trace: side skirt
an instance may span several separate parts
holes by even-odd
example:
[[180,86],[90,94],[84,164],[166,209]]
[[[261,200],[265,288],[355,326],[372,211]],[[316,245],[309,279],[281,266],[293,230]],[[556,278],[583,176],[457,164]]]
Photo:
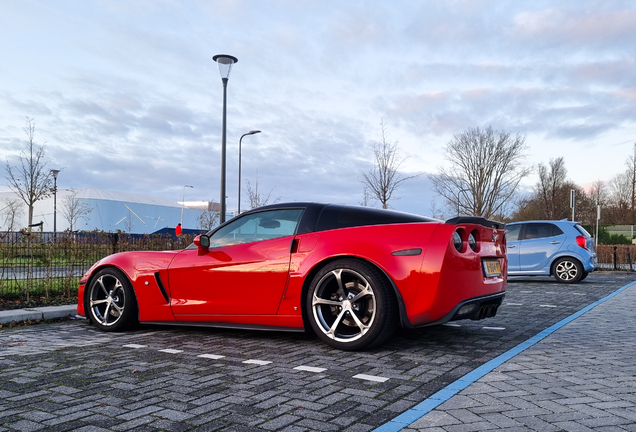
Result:
[[227,323],[219,322],[188,322],[150,321],[145,321],[140,324],[163,325],[193,327],[206,327],[213,328],[236,329],[248,330],[267,331],[301,332],[305,332],[304,327],[296,327],[272,326],[250,324]]

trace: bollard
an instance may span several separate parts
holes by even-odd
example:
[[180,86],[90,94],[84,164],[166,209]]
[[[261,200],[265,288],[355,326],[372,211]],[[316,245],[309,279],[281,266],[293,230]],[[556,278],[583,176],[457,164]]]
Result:
[[614,270],[618,270],[617,263],[617,246],[613,246],[613,268]]
[[629,267],[630,271],[635,271],[633,270],[631,254],[631,249],[628,245],[627,250],[627,252],[629,264]]

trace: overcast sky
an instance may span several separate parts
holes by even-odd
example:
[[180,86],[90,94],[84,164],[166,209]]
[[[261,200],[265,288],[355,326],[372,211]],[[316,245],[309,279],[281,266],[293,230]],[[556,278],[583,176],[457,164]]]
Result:
[[[64,169],[57,180],[59,188],[86,187],[134,192],[179,200],[187,183],[186,199],[219,200],[222,111],[222,84],[213,55],[223,53],[238,57],[229,79],[227,120],[228,210],[236,209],[238,176],[238,141],[242,134],[257,128],[263,133],[243,138],[242,176],[254,185],[258,173],[259,190],[283,201],[316,201],[358,204],[362,199],[361,173],[373,167],[372,145],[380,139],[380,122],[384,121],[390,141],[399,141],[403,175],[422,175],[403,184],[391,205],[394,209],[429,214],[433,193],[426,175],[445,163],[444,148],[452,136],[470,127],[488,127],[527,135],[528,164],[546,163],[563,155],[570,179],[583,186],[599,179],[608,180],[622,171],[636,141],[636,3],[632,1],[447,1],[222,0],[218,1],[62,1],[0,0],[0,188],[7,185],[5,159],[14,165],[26,142],[23,129],[26,116],[36,121],[36,142],[45,145],[50,168]],[[246,208],[246,183],[242,183],[242,208]],[[538,178],[531,176],[524,183],[531,186]]]

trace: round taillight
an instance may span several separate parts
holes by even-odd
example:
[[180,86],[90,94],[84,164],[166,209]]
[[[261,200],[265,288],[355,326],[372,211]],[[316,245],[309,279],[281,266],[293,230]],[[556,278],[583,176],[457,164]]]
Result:
[[475,236],[473,232],[471,232],[468,237],[468,244],[470,248],[472,251],[476,251],[477,249],[477,241]]
[[455,231],[453,235],[453,244],[455,248],[458,252],[462,252],[463,246],[463,241],[459,232]]

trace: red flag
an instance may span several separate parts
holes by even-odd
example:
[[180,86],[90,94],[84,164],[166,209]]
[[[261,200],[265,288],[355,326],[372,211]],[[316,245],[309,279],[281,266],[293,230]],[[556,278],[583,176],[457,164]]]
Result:
[[182,231],[181,224],[180,222],[176,227],[175,229],[176,235],[176,236],[180,236],[182,235]]

